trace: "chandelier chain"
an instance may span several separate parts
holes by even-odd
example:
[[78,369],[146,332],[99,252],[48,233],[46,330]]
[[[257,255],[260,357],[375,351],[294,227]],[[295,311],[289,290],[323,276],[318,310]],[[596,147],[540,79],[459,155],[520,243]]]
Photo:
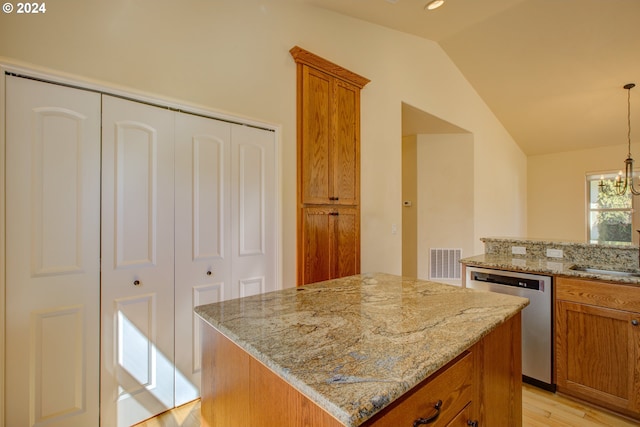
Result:
[[627,116],[628,126],[628,157],[631,157],[631,122],[630,101],[630,94],[632,86],[627,89],[628,95],[628,112]]

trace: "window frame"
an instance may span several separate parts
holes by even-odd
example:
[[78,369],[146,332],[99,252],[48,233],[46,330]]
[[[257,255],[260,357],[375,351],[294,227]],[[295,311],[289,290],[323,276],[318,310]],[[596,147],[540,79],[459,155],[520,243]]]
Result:
[[[595,181],[599,181],[603,179],[608,180],[614,180],[619,173],[608,171],[607,172],[591,173],[587,173],[585,178],[586,198],[586,220],[585,224],[586,232],[586,238],[587,242],[597,244],[597,243],[615,245],[633,244],[637,245],[640,240],[638,234],[635,230],[640,229],[640,210],[636,208],[638,203],[633,195],[630,195],[631,204],[631,208],[599,208],[593,209],[591,206],[591,183]],[[597,239],[592,239],[591,214],[594,212],[629,212],[631,215],[631,242],[618,242],[614,241],[598,242]],[[636,175],[634,170],[634,177]]]

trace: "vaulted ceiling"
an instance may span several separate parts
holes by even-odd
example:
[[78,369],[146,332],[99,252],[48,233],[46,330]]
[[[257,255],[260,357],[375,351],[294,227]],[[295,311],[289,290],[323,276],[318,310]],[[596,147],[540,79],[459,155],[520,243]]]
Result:
[[313,5],[435,41],[440,45],[484,100],[526,154],[533,155],[590,148],[607,145],[627,144],[627,91],[621,87],[632,81],[639,86],[631,91],[632,140],[640,143],[640,0],[449,0],[440,8],[433,11],[423,10],[428,0],[299,0]]

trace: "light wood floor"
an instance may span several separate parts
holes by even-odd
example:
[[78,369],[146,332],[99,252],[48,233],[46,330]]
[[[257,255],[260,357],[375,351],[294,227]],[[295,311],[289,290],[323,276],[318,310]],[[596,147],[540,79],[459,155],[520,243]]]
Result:
[[[638,427],[640,423],[631,421],[608,413],[594,407],[579,403],[571,399],[530,386],[523,385],[523,427],[601,427],[605,426],[614,427]],[[135,426],[136,427],[200,427],[200,404],[199,400],[180,407]]]

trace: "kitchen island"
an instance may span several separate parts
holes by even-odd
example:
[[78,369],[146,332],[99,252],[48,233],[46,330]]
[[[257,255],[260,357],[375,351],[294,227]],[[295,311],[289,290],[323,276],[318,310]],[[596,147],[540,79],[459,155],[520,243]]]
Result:
[[204,321],[202,351],[202,420],[204,426],[248,425],[298,425],[331,426],[388,425],[405,422],[402,417],[409,417],[411,421],[439,417],[435,425],[445,425],[460,413],[471,423],[480,419],[480,425],[521,425],[521,382],[520,311],[529,303],[526,299],[385,274],[363,274],[270,293],[196,307],[196,312]]

